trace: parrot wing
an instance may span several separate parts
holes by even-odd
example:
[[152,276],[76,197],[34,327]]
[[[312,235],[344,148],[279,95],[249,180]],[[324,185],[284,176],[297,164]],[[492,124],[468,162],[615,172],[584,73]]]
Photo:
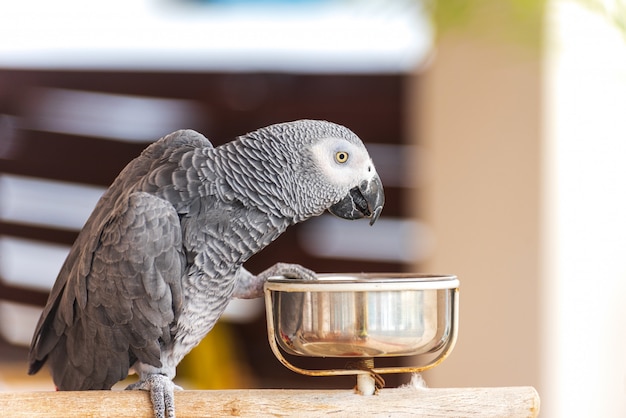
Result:
[[[201,134],[192,130],[181,130],[170,134],[152,144],[123,170],[99,202],[74,244],[51,290],[50,295],[35,330],[29,355],[29,374],[34,374],[41,368],[57,345],[61,342],[64,350],[67,342],[67,330],[74,326],[74,315],[83,313],[88,301],[87,296],[88,277],[93,277],[93,262],[97,253],[111,250],[103,249],[101,241],[105,230],[113,231],[117,222],[123,222],[123,209],[128,211],[127,218],[134,209],[127,200],[124,207],[116,209],[117,202],[125,190],[131,190],[136,182],[145,176],[155,167],[171,162],[175,164],[180,155],[195,148],[212,148],[210,141]],[[160,208],[163,213],[168,213],[171,218],[176,215],[167,203],[146,195],[138,195],[131,198],[141,206],[141,202],[153,201],[153,212]],[[117,281],[123,284],[122,270],[128,266],[121,265],[117,266]],[[150,234],[148,230],[141,230],[134,231],[120,231],[125,234],[132,233]],[[172,273],[167,280],[173,280],[176,276]],[[139,216],[150,217],[149,213],[145,212]],[[113,269],[108,267],[107,274],[111,273]],[[172,228],[178,223],[172,223]]]
[[170,329],[182,307],[183,300],[181,279],[185,264],[181,241],[181,230],[178,215],[171,203],[147,193],[137,192],[121,200],[94,239],[95,245],[90,255],[82,254],[80,263],[75,266],[44,321],[38,328],[31,351],[31,372],[36,373],[48,356],[56,366],[53,372],[55,382],[60,389],[80,390],[89,389],[107,389],[127,375],[129,368],[137,360],[160,368],[160,341],[168,341],[171,336]]

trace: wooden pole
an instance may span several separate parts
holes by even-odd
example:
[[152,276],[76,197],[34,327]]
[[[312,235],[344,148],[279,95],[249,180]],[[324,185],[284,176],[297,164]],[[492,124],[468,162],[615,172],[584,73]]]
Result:
[[[537,417],[539,410],[539,396],[533,387],[502,387],[498,388],[404,388],[382,389],[377,395],[363,396],[348,390],[286,390],[266,389],[244,390],[188,391],[175,391],[176,417],[251,417],[274,416],[284,417],[295,416],[299,417],[356,416],[379,417],[491,417],[506,418]],[[83,392],[0,392],[0,410],[3,416],[16,417],[105,417],[151,418],[152,414],[148,393],[139,391],[87,391]]]

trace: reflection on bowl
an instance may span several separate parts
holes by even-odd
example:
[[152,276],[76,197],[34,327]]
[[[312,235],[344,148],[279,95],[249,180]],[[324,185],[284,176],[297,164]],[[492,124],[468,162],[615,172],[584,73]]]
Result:
[[442,276],[407,274],[323,274],[313,281],[288,279],[280,277],[271,278],[266,284],[267,302],[271,304],[268,314],[268,322],[272,321],[270,329],[279,345],[285,352],[294,355],[316,357],[383,357],[416,355],[434,352],[441,349],[451,338],[454,302],[459,284],[455,276]]

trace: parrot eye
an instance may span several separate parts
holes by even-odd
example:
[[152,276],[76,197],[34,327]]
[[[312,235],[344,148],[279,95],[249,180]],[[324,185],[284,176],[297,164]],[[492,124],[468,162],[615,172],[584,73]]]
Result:
[[349,155],[347,152],[343,151],[339,151],[335,154],[335,158],[336,162],[341,163],[345,163],[348,159]]

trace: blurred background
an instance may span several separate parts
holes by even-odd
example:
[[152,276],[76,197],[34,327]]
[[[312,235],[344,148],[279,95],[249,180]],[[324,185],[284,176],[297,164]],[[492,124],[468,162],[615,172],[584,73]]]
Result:
[[[461,319],[458,345],[445,362],[424,376],[432,387],[533,385],[540,392],[543,417],[626,417],[626,309],[622,299],[626,292],[626,9],[624,0],[267,0],[113,0],[102,2],[32,0],[0,4],[0,390],[52,390],[52,382],[45,370],[34,377],[25,376],[27,349],[42,305],[72,242],[107,185],[148,143],[178,128],[195,128],[217,145],[261,126],[301,118],[327,119],[348,126],[366,142],[386,189],[387,205],[376,226],[338,221],[327,214],[295,227],[245,265],[256,273],[278,261],[297,262],[320,272],[389,271],[453,273],[461,279]],[[180,364],[178,381],[187,388],[351,388],[355,379],[302,377],[284,368],[269,350],[262,301],[234,301],[214,332]],[[389,387],[406,382],[409,376],[385,375]],[[309,367],[320,367],[320,361],[302,359]]]

